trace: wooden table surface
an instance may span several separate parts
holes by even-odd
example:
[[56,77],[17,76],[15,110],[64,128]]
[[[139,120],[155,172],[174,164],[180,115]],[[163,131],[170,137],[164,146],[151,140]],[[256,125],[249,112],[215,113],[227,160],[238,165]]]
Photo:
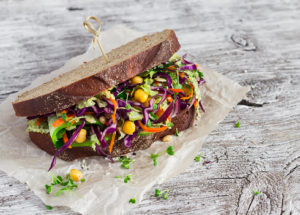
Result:
[[[189,53],[191,59],[206,67],[221,73],[243,85],[251,85],[251,91],[248,95],[207,138],[201,152],[203,158],[200,163],[195,163],[183,173],[157,188],[170,189],[169,199],[165,201],[155,199],[152,191],[145,194],[143,202],[128,214],[300,214],[300,153],[299,149],[300,139],[300,0],[251,0],[247,1],[237,0],[190,0],[162,0],[158,1],[140,0],[131,1],[121,0],[82,1],[54,0],[43,1],[23,0],[0,0],[0,101],[4,100],[8,95],[28,86],[33,79],[60,67],[70,58],[84,52],[91,41],[91,37],[82,26],[83,19],[88,15],[95,15],[101,18],[104,30],[113,25],[122,23],[134,29],[147,33],[170,27],[176,31],[182,46],[181,53]],[[0,171],[0,214],[75,214],[70,209],[62,207],[55,208],[51,211],[46,210],[44,204],[24,185]],[[233,128],[236,121],[241,123],[240,128]],[[261,195],[253,196],[253,190],[260,191]]]

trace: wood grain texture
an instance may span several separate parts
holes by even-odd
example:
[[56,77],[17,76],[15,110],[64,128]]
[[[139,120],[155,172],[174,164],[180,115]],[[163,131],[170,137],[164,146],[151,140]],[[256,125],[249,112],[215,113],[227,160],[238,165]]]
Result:
[[[25,87],[36,77],[58,68],[68,59],[84,52],[91,40],[81,24],[86,15],[95,15],[101,18],[104,30],[113,25],[123,23],[134,29],[148,33],[172,27],[176,32],[182,45],[181,53],[189,53],[192,60],[221,73],[243,85],[250,85],[252,89],[247,98],[238,105],[207,139],[199,154],[203,155],[202,161],[194,164],[183,173],[165,184],[155,186],[161,189],[170,189],[169,199],[165,201],[156,199],[153,194],[154,190],[145,194],[144,201],[127,214],[279,214],[300,214],[300,153],[299,149],[300,137],[300,23],[300,2],[296,0],[254,0],[246,1],[232,0],[216,1],[192,0],[128,1],[124,0],[106,1],[62,1],[58,0],[42,1],[38,4],[32,0],[14,1],[1,0],[0,5],[0,57],[1,61],[0,100],[5,99],[8,95]],[[74,214],[70,209],[61,207],[48,212],[41,201],[22,184],[0,171],[0,214]],[[239,120],[241,124],[241,128],[233,128],[234,123]],[[253,189],[262,192],[257,196],[253,196]]]

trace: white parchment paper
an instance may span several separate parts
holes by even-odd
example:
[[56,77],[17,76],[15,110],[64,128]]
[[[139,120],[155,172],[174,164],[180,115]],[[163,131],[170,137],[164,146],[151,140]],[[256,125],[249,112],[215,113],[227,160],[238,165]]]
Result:
[[[135,161],[129,170],[122,169],[119,162],[111,163],[106,159],[95,157],[85,158],[89,170],[82,170],[86,181],[81,184],[75,194],[67,193],[58,197],[46,194],[44,186],[52,181],[47,171],[51,161],[52,157],[35,146],[30,140],[26,131],[26,119],[16,117],[11,104],[19,93],[10,95],[0,106],[0,160],[0,169],[19,180],[27,183],[30,189],[48,205],[55,206],[68,206],[73,210],[85,214],[122,214],[135,205],[128,203],[129,199],[136,195],[137,203],[141,201],[144,193],[157,183],[161,183],[182,172],[189,166],[200,149],[205,138],[239,101],[245,96],[248,89],[217,73],[206,69],[202,69],[206,83],[202,88],[202,102],[206,111],[202,116],[201,120],[197,121],[193,127],[184,132],[181,136],[174,138],[171,143],[156,142],[149,149],[137,152],[136,156],[130,155]],[[102,43],[106,52],[142,35],[142,34],[122,26],[117,26],[101,34]],[[101,51],[90,48],[85,54],[73,58],[65,64],[65,66],[44,76],[38,78],[28,87],[24,91],[34,87],[54,77],[98,56]],[[57,159],[57,163],[52,172],[57,175],[65,175],[72,168],[81,169],[82,159],[71,162],[67,162]],[[163,155],[158,158],[158,164],[155,168],[149,154],[164,151],[170,145],[174,145],[175,156]],[[115,179],[114,177],[128,174],[134,174],[133,180],[126,184],[120,179]]]

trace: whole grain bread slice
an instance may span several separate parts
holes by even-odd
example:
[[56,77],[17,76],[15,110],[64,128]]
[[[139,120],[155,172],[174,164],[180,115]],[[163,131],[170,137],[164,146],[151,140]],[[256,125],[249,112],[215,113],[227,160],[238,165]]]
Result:
[[[155,141],[167,135],[171,134],[175,134],[176,130],[180,132],[192,126],[193,123],[196,116],[196,112],[193,106],[189,109],[185,109],[179,112],[172,120],[174,126],[170,129],[165,130],[165,131],[145,136],[136,136],[132,141],[131,147],[126,147],[123,140],[117,140],[114,145],[113,149],[111,153],[106,148],[105,152],[113,157],[117,157],[123,155],[133,152],[146,149],[150,147]],[[58,157],[67,161],[71,161],[80,158],[92,156],[96,156],[98,154],[90,147],[72,147],[74,148],[69,148],[64,151],[60,153]],[[57,150],[54,146],[52,142],[51,138],[49,134],[45,134],[30,132],[29,135],[33,143],[43,150],[52,155],[54,155]]]
[[167,61],[181,47],[173,30],[164,30],[164,31],[141,37],[109,52],[107,55],[110,61],[108,64],[102,56],[91,61],[83,64],[73,70],[66,73],[62,74],[54,79],[20,95],[13,104],[16,116],[32,116],[41,115],[65,109],[97,94],[104,90],[114,86],[131,78],[142,72],[162,63]]

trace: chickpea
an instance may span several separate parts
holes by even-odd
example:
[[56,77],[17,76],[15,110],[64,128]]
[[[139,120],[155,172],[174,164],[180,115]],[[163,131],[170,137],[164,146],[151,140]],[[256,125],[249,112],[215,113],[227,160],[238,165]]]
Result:
[[134,99],[139,102],[142,103],[146,102],[148,98],[148,94],[144,91],[141,89],[137,89],[134,94]]
[[123,125],[122,129],[125,134],[127,134],[132,135],[135,131],[135,124],[131,121],[127,120]]
[[132,78],[131,81],[132,84],[139,84],[143,83],[143,78],[139,76],[136,76]]
[[82,172],[76,169],[71,169],[70,172],[70,178],[74,181],[79,181],[82,177]]
[[99,121],[103,124],[107,123],[106,122],[106,118],[104,116],[100,116],[99,119]]
[[163,137],[162,140],[164,142],[171,142],[173,138],[171,135],[167,135]]
[[87,131],[85,129],[81,129],[76,139],[74,140],[78,143],[82,143],[86,141],[86,137]]

